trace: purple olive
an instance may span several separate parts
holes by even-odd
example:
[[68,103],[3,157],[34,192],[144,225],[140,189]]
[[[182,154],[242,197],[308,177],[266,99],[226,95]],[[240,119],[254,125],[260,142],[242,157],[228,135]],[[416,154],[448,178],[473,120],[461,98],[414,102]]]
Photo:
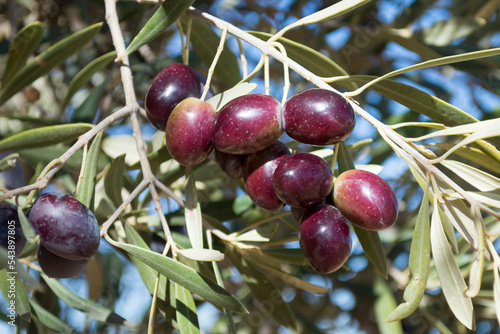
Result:
[[49,251],[44,247],[40,244],[38,251],[38,261],[41,268],[44,273],[48,276],[54,278],[69,278],[77,276],[83,270],[90,260],[89,258],[82,260],[71,260],[63,258]]
[[23,232],[20,222],[18,214],[17,207],[9,203],[1,202],[0,205],[0,247],[4,247],[8,250],[14,250],[16,257],[20,254],[24,247],[26,243],[26,239]]
[[334,193],[334,201],[335,205],[351,223],[366,230],[377,231],[385,229],[393,225],[396,221],[398,214],[398,203],[395,194],[387,182],[375,174],[362,170],[349,170],[344,172],[335,180]]
[[178,103],[189,97],[201,97],[201,85],[198,73],[193,69],[185,64],[175,63],[166,67],[161,71],[157,75],[154,79],[149,88],[145,98],[145,108],[148,119],[153,126],[160,131],[164,131],[169,117],[172,111]]
[[331,191],[333,186],[333,177],[331,169],[324,159],[309,153],[298,153],[283,159],[276,169],[273,178],[273,185],[275,193],[284,203],[294,207],[312,207],[322,202]]
[[40,242],[46,249],[55,254],[66,259],[73,260],[83,260],[87,259],[95,254],[98,248],[100,240],[100,234],[98,222],[92,212],[83,204],[71,196],[58,193],[47,193],[38,197],[29,212],[29,220],[34,230],[40,237]]
[[214,129],[213,140],[215,148],[222,152],[234,154],[250,154],[264,149],[272,144],[280,137],[283,132],[281,121],[281,103],[271,96],[259,94],[249,94],[237,98],[230,101],[219,111]]
[[335,206],[321,204],[316,207],[308,209],[304,214],[301,222],[299,226],[299,240],[300,246],[304,255],[315,270],[321,273],[325,274],[333,272],[339,269],[346,261],[350,254],[352,241],[351,240],[350,228],[346,219]]
[[280,162],[290,154],[288,148],[282,142],[278,141],[269,147],[261,151],[249,155],[246,162],[244,176],[245,186],[248,194],[253,201],[261,208],[271,211],[279,211],[284,207],[284,203],[277,197],[273,189],[273,175],[276,168]]
[[235,179],[239,179],[243,177],[245,163],[248,155],[238,155],[227,153],[222,152],[214,149],[215,153],[215,159],[222,171],[230,177]]
[[172,112],[166,126],[166,144],[169,151],[172,156],[176,161],[185,166],[193,166],[198,164],[204,160],[210,153],[213,147],[212,140],[212,132],[216,117],[215,109],[208,103],[192,97],[184,100],[177,105]]
[[292,138],[302,143],[314,145],[331,145],[339,142],[347,138],[354,128],[355,122],[355,115],[352,108],[346,99],[342,96],[329,90],[317,88],[312,88],[298,93],[289,98],[283,106],[283,121],[284,131]]

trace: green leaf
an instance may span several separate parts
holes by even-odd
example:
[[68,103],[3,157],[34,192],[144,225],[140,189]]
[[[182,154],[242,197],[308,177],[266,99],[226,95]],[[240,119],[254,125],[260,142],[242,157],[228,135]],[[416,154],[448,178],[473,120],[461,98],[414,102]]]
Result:
[[[500,171],[500,163],[496,160],[491,157],[480,150],[476,148],[465,146],[455,150],[454,154],[467,159],[476,164],[495,173]],[[452,148],[455,144],[447,143],[434,143],[434,146],[441,148],[447,151]]]
[[40,322],[47,327],[56,331],[56,332],[65,334],[68,333],[72,334],[73,333],[78,333],[71,326],[66,323],[56,316],[45,309],[40,305],[38,303],[34,298],[30,298],[29,302],[33,308]]
[[187,180],[186,187],[186,198],[185,209],[186,227],[188,236],[190,241],[193,248],[201,250],[203,247],[203,240],[202,219],[200,205],[197,196],[197,192],[193,175],[191,167],[186,167],[186,176]]
[[[387,261],[383,244],[377,232],[375,231],[368,231],[353,225],[352,226],[366,255],[370,261],[380,273],[384,277],[388,278]],[[354,168],[354,164],[351,157],[345,142],[340,142],[337,160],[340,173]]]
[[0,141],[0,151],[17,150],[54,145],[64,142],[77,139],[81,135],[93,128],[92,124],[77,123],[75,124],[70,124],[50,126],[28,130],[12,135]]
[[[150,165],[154,166],[155,165],[159,166],[162,163],[166,161],[171,159],[171,156],[166,146],[162,146],[162,147],[155,151],[148,154],[148,159],[150,163]],[[134,170],[142,168],[141,167],[141,165],[140,160],[132,164],[129,168],[130,170]]]
[[483,171],[458,161],[450,160],[445,160],[440,163],[452,171],[458,176],[476,188],[481,191],[492,191],[500,189],[500,179]]
[[16,299],[16,312],[25,320],[29,322],[31,318],[31,309],[28,296],[27,295],[26,290],[23,283],[18,279],[17,279],[15,284],[16,290],[15,301]]
[[224,259],[224,254],[217,250],[209,249],[199,249],[189,248],[187,249],[182,249],[178,251],[178,254],[180,254],[189,259],[197,261],[207,262],[216,261],[220,261]]
[[100,84],[92,88],[84,100],[74,111],[71,116],[71,122],[87,122],[89,123],[93,121],[95,117],[97,111],[103,94],[108,83],[108,79],[106,79]]
[[102,131],[97,134],[92,143],[88,151],[86,160],[84,173],[76,195],[76,198],[87,207],[91,208],[94,206],[90,204],[92,204],[94,195],[95,187],[95,181],[97,170],[99,154],[103,132]]
[[177,20],[189,7],[195,0],[178,0],[176,1],[164,1],[161,6],[148,21],[138,34],[132,41],[126,50],[124,57],[139,49],[142,46],[154,39],[158,34],[162,32]]
[[404,73],[416,70],[424,69],[432,67],[445,65],[472,60],[485,58],[495,56],[500,54],[500,48],[492,48],[490,49],[477,51],[454,55],[442,57],[436,59],[428,60],[423,62],[390,72],[386,74],[371,81],[350,94],[348,95],[356,95],[363,91],[367,88],[379,82],[383,81],[387,79]]
[[[18,151],[21,157],[30,161],[35,164],[41,163],[45,165],[53,160],[58,158],[66,152],[70,147],[66,145],[57,145],[59,146],[46,147],[30,149],[26,149]],[[81,167],[83,156],[82,150],[78,150],[69,158],[62,168],[62,169],[74,172],[74,171],[78,171]],[[109,159],[103,154],[99,156],[98,163],[98,170],[102,170],[109,163]],[[37,180],[35,179],[33,182]]]
[[307,266],[309,265],[301,249],[299,248],[278,248],[276,249],[266,249],[262,250],[263,254],[267,255],[285,263],[300,266]]
[[116,51],[112,51],[97,58],[84,67],[71,81],[68,86],[67,92],[61,105],[61,110],[63,110],[77,91],[86,84],[95,73],[99,71],[106,66],[112,61],[116,58]]
[[[392,80],[386,80],[373,84],[370,88],[378,93],[403,105],[414,111],[422,114],[430,118],[447,126],[454,126],[476,122],[478,121],[475,118],[458,108],[438,98],[412,86]],[[356,75],[340,81],[352,81],[359,84],[364,84],[378,78],[374,76]]]
[[241,82],[235,86],[225,91],[214,96],[206,101],[208,103],[214,108],[214,110],[218,111],[228,102],[238,97],[248,94],[254,90],[258,85],[254,83]]
[[[153,269],[149,266],[135,257],[131,257],[132,261],[137,268],[143,280],[151,295],[153,295],[158,275],[158,272]],[[149,251],[150,249],[146,243],[141,237],[126,221],[123,225],[126,237],[129,243]],[[165,276],[160,276],[160,283],[158,286],[157,297],[163,301],[167,300],[166,288],[166,284],[163,284]]]
[[494,270],[494,286],[493,284],[494,297],[495,309],[497,317],[497,321],[498,321],[500,325],[500,276],[498,270],[499,268],[495,266],[493,270]]
[[[191,38],[190,38],[194,51],[201,59],[206,66],[210,67],[216,54],[220,41],[220,37],[213,31],[211,26],[199,20],[193,20],[192,23]],[[215,77],[229,87],[233,87],[241,80],[241,76],[238,61],[235,55],[231,51],[228,44],[226,42],[214,71]]]
[[1,86],[4,87],[21,68],[25,65],[27,60],[33,53],[41,41],[43,34],[43,24],[39,20],[26,26],[19,31],[14,38],[10,46],[7,60],[5,66],[1,82]]
[[116,207],[119,207],[123,202],[121,193],[123,186],[123,175],[125,168],[125,155],[123,154],[114,159],[111,163],[109,168],[104,178],[104,189],[106,194]]
[[[457,319],[470,330],[475,330],[475,320],[472,302],[471,298],[465,296],[464,292],[467,287],[460,270],[455,260],[442,225],[438,210],[435,209],[432,215],[431,228],[431,244],[435,267],[437,271],[444,295],[450,308]],[[434,200],[434,208],[438,207],[437,197],[435,195]]]
[[[412,86],[392,80],[387,79],[382,81],[375,83],[369,87],[378,93],[403,105],[414,111],[424,115],[438,122],[451,127],[478,122],[477,119],[460,109],[438,98]],[[336,81],[336,82],[351,81],[361,84],[364,84],[378,78],[374,76],[356,75],[348,78]],[[484,142],[477,142],[479,148],[487,153],[491,148]],[[490,138],[489,141],[500,146],[500,138]]]
[[38,242],[39,236],[36,235],[32,227],[22,209],[19,207],[17,207],[19,220],[26,240],[26,243],[22,251],[19,255],[19,257],[23,257],[34,252],[36,248]]
[[238,299],[227,291],[206,277],[198,273],[192,269],[180,263],[160,254],[149,251],[133,245],[116,242],[108,238],[107,240],[114,246],[122,249],[131,255],[136,257],[152,268],[176,283],[182,286],[215,304],[221,307],[229,309],[236,312],[244,313],[248,312]]
[[48,73],[51,69],[60,64],[66,59],[77,52],[93,39],[100,29],[103,23],[97,23],[79,31],[66,38],[50,47],[39,55],[15,74],[9,82],[4,86],[0,92],[0,106],[16,93],[40,77]]
[[420,34],[423,40],[426,45],[443,46],[448,46],[452,42],[464,37],[466,37],[478,31],[481,27],[485,25],[486,21],[482,18],[471,16],[467,17],[452,17],[443,21],[437,22],[431,26],[422,30]]
[[128,326],[133,326],[133,323],[126,320],[109,309],[79,296],[71,291],[63,285],[56,279],[50,278],[41,272],[41,276],[56,296],[69,306],[85,313],[96,320],[112,324]]
[[175,283],[176,313],[176,317],[179,328],[180,333],[183,334],[200,333],[200,332],[196,307],[192,295],[190,291]]
[[110,136],[103,139],[102,146],[103,151],[111,158],[116,158],[123,154],[126,154],[125,159],[126,164],[129,165],[137,162],[140,158],[137,150],[137,146],[135,138],[131,135],[118,135],[114,136]]
[[257,264],[273,275],[291,285],[301,290],[308,291],[317,294],[324,294],[326,293],[331,289],[318,286],[303,280],[293,275],[288,274],[281,270],[265,264],[258,262]]
[[[322,77],[347,76],[348,74],[345,70],[331,59],[319,52],[309,47],[286,38],[281,37],[276,41],[283,45],[287,52],[287,56],[311,71],[315,74]],[[262,32],[250,31],[249,33],[263,40],[267,40],[273,36],[272,34]],[[338,84],[346,89],[353,90],[357,89],[357,85],[350,81],[343,81]]]
[[14,168],[16,165],[18,157],[19,159],[19,154],[17,153],[12,153],[0,160],[0,172],[1,172]]
[[285,32],[294,28],[313,23],[316,23],[333,18],[340,15],[350,12],[356,8],[369,2],[371,0],[343,0],[328,7],[302,18],[295,22],[287,26],[280,31],[276,36],[282,36]]
[[421,204],[413,234],[409,260],[410,280],[404,291],[404,297],[405,303],[401,303],[389,316],[386,321],[390,322],[400,320],[412,314],[418,307],[425,292],[429,272],[430,258],[430,231],[429,208],[429,189],[426,188]]
[[[0,290],[4,296],[7,303],[14,306],[15,312],[19,315],[24,319],[29,322],[31,317],[31,310],[26,292],[23,284],[15,274],[7,274],[7,269],[3,269],[5,270],[0,270]],[[21,264],[16,263],[17,266]],[[14,287],[11,285],[14,284]],[[11,291],[15,291],[14,293]]]
[[238,270],[246,284],[248,285],[253,295],[260,303],[258,307],[262,313],[266,316],[270,315],[280,324],[294,330],[298,329],[295,318],[290,309],[288,304],[282,299],[281,292],[264,273],[259,270],[245,258],[240,255],[230,244],[227,244],[226,250],[226,254],[228,258]]
[[396,321],[388,323],[385,322],[389,314],[396,306],[396,301],[393,293],[390,288],[388,284],[380,278],[376,278],[374,286],[375,293],[377,296],[374,307],[377,324],[380,334],[403,334],[403,329],[402,325],[400,321]]

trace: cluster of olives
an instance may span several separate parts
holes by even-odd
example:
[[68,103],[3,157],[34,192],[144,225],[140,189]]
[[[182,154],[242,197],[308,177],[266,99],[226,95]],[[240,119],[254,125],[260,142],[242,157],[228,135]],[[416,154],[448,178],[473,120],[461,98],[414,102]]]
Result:
[[[317,88],[305,90],[290,97],[283,105],[271,96],[259,94],[248,94],[231,100],[217,112],[209,103],[200,100],[201,90],[199,75],[187,65],[173,64],[165,68],[156,76],[149,89],[145,101],[145,105],[150,122],[158,129],[166,132],[166,145],[172,157],[182,165],[193,166],[204,161],[214,149],[216,162],[226,174],[233,178],[243,178],[248,196],[261,208],[271,211],[278,211],[288,204],[299,221],[299,239],[302,251],[313,268],[322,273],[330,273],[340,268],[348,258],[351,248],[351,236],[348,221],[362,228],[375,231],[387,228],[395,222],[398,210],[396,197],[388,184],[375,174],[360,170],[353,170],[342,173],[335,181],[330,167],[326,161],[316,155],[308,153],[291,154],[287,146],[278,140],[284,132],[300,143],[324,146],[336,144],[346,139],[354,129],[355,115],[352,108],[346,99],[335,92]],[[324,204],[326,198],[333,192],[334,205]]]
[[[40,267],[47,276],[57,278],[67,278],[77,276],[85,267],[97,250],[100,242],[100,235],[98,222],[92,212],[83,204],[71,196],[58,193],[47,193],[38,197],[28,212],[28,220],[33,229],[40,239],[37,256]],[[15,221],[16,257],[21,252],[26,242],[20,224],[16,207],[8,203],[0,203],[0,216],[2,220],[1,228],[5,230],[8,221]],[[6,240],[0,239],[0,246],[6,247]]]

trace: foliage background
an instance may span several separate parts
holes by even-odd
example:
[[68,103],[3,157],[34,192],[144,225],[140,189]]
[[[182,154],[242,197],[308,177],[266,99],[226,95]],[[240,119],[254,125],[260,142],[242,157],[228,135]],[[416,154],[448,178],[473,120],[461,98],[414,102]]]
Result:
[[[353,333],[435,333],[439,332],[466,333],[466,329],[452,314],[441,291],[435,269],[431,266],[426,293],[417,311],[391,328],[383,322],[400,301],[409,276],[407,267],[412,234],[423,193],[411,173],[406,162],[397,156],[369,123],[358,117],[355,131],[347,140],[348,145],[358,145],[351,152],[356,164],[383,165],[380,175],[390,183],[399,198],[400,214],[396,226],[380,234],[389,263],[389,278],[385,281],[364,254],[361,246],[355,240],[347,268],[331,275],[319,276],[308,267],[290,266],[293,276],[330,290],[325,295],[302,291],[286,281],[267,273],[282,293],[297,320],[310,332]],[[373,1],[342,16],[289,31],[286,37],[320,52],[352,75],[381,76],[394,70],[433,58],[500,46],[498,4],[494,1]],[[126,103],[118,65],[111,62],[94,74],[69,100],[65,101],[71,80],[91,61],[114,50],[108,26],[104,24],[97,35],[79,51],[0,106],[0,137],[4,138],[27,129],[56,124],[82,122],[95,124]],[[498,56],[483,59],[409,72],[397,77],[396,81],[416,87],[453,105],[479,120],[495,119],[500,111]],[[99,253],[80,277],[60,281],[72,291],[85,298],[95,301],[126,319],[140,325],[140,332],[147,328],[151,298],[136,268],[125,253],[118,251],[103,240]],[[23,27],[35,21],[43,23],[43,38],[33,54],[39,54],[58,41],[81,29],[105,20],[104,2],[95,0],[79,1],[24,0],[0,3],[0,68],[4,68],[11,38]],[[128,193],[138,172],[136,151],[129,118],[124,118],[106,129],[97,166],[98,180],[94,201],[96,214],[101,222],[105,221]],[[229,1],[195,1],[194,6],[245,30],[275,33],[287,25],[334,3],[329,1]],[[268,214],[256,209],[245,196],[241,183],[227,179],[211,161],[194,171],[203,212],[224,221],[231,230],[237,231],[247,225],[266,218]],[[138,99],[142,100],[154,76],[169,63],[182,62],[181,43],[176,25],[172,25],[140,50],[130,55],[130,68],[134,76],[134,86]],[[262,332],[289,332],[283,325],[279,327],[255,301],[237,270],[226,259],[220,265],[225,287],[242,300],[253,316],[233,315],[239,332],[251,332],[260,327]],[[0,173],[5,187],[13,189],[31,181],[45,165],[68,149],[68,143],[40,148],[25,148],[16,151],[20,156],[16,168]],[[427,117],[371,89],[354,98],[372,115],[387,124],[432,121]],[[93,319],[58,300],[49,288],[32,292],[41,305],[80,332],[113,331],[113,326]],[[478,333],[496,333],[498,327],[493,300],[493,271],[484,271],[481,293],[474,299]],[[125,40],[128,45],[158,8],[153,4],[119,1],[117,7]],[[44,191],[75,192],[82,153],[80,149],[55,177]],[[212,304],[196,299],[200,328],[207,332],[221,332],[227,328],[227,316]],[[212,58],[209,53],[218,43],[205,45],[194,38],[189,64],[206,76]],[[182,197],[184,172],[164,164],[156,166],[158,178]],[[160,226],[147,193],[142,193],[136,205],[145,205],[139,213],[127,213],[124,218],[136,222],[148,222],[151,228]],[[176,204],[161,196],[164,211],[180,243],[185,242],[182,212]],[[126,153],[123,163],[114,163],[114,168],[125,168],[122,193],[105,189],[105,175],[111,161],[120,161],[121,153]],[[217,93],[234,86],[242,76],[226,67],[216,69],[212,89]],[[285,247],[296,248],[294,219],[285,214],[271,240],[292,236]],[[270,94],[281,99],[283,83],[283,67],[278,61],[270,61]],[[159,147],[154,129],[142,117],[141,130],[150,153]],[[463,156],[454,157],[498,177],[500,173],[500,163],[472,161]],[[291,72],[289,95],[312,86],[300,76]],[[244,43],[249,70],[256,65],[261,55],[259,50]],[[149,231],[141,232],[152,248],[162,251],[161,237]],[[399,132],[407,137],[418,137],[431,131],[424,127],[410,127]],[[171,325],[158,314],[156,332],[169,332]],[[264,93],[264,78],[262,72],[252,81],[258,84],[254,92]],[[472,186],[442,167],[442,170],[466,190]],[[239,53],[237,39],[229,37],[226,46],[238,57]],[[471,261],[464,253],[456,259],[466,273]],[[227,64],[232,56],[225,54],[220,62]],[[456,138],[446,138],[444,144],[456,142]],[[298,145],[297,150],[304,151],[312,148]],[[132,331],[121,326],[119,332]],[[326,77],[330,73],[315,73]]]

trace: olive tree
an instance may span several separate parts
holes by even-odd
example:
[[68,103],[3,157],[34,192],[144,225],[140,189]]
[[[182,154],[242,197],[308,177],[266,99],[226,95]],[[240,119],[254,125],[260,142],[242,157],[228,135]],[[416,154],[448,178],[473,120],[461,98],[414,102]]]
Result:
[[[498,104],[498,6],[494,1],[414,2],[410,4],[365,0],[329,2],[196,1],[55,1],[9,1],[0,27],[9,40],[0,41],[2,75],[0,93],[0,202],[14,203],[27,242],[15,260],[7,247],[1,251],[0,289],[5,297],[2,318],[7,328],[44,332],[98,332],[116,329],[121,332],[258,332],[319,332],[354,329],[368,333],[429,332],[433,327],[444,333],[461,333],[481,327],[485,333],[498,326],[500,311],[500,258],[498,254],[500,166]],[[167,146],[177,138],[151,126],[144,100],[154,77],[169,64],[186,64],[198,73],[201,86],[199,98],[217,113],[230,101],[255,93],[277,98],[280,108],[294,94],[315,87],[337,95],[357,115],[354,131],[344,140],[328,145],[308,145],[283,134],[280,139],[291,153],[309,153],[329,163],[334,180],[348,170],[367,170],[384,178],[395,192],[400,210],[396,223],[381,231],[368,230],[351,224],[352,249],[346,263],[333,273],[321,274],[312,268],[298,244],[300,221],[288,205],[271,212],[254,203],[241,176],[232,179],[222,170],[214,152],[197,165],[180,164]],[[29,210],[38,198],[49,191],[70,194],[90,210],[100,225],[101,246],[80,275],[59,281],[44,271],[36,255],[44,241],[32,228]],[[126,288],[148,292],[146,310],[125,295]],[[114,308],[122,302],[140,316],[133,321]],[[123,285],[128,267],[139,273],[141,280]],[[77,309],[85,318],[80,323],[70,316]],[[1,217],[2,233],[8,234],[7,217]],[[332,192],[324,201],[336,205]],[[364,207],[362,201],[348,205]]]

